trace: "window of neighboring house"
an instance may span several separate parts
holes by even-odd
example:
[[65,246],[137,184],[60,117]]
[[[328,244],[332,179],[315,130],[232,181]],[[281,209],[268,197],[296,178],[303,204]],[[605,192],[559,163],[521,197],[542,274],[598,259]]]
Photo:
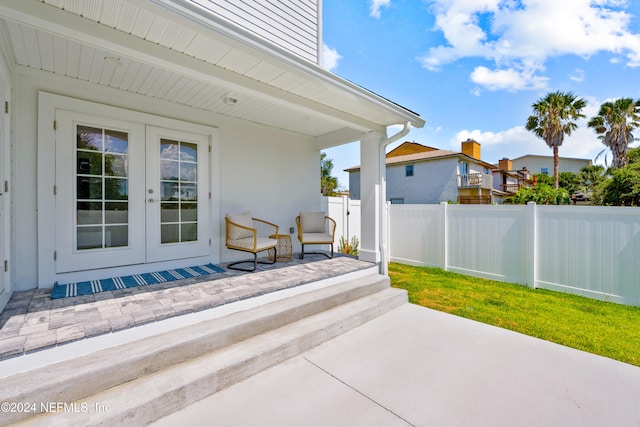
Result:
[[405,168],[405,176],[408,177],[414,176],[414,165],[406,165]]
[[391,204],[404,204],[404,198],[391,198],[390,201]]
[[460,167],[459,165],[460,171],[460,175],[467,175],[469,172],[469,167],[468,163],[464,162],[460,162]]
[[548,175],[549,173],[549,172],[548,168],[541,168],[541,173],[545,175]]

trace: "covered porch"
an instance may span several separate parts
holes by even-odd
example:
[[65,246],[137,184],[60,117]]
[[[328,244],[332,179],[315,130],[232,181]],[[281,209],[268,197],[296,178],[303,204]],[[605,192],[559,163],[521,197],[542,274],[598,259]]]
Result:
[[[320,207],[318,166],[321,149],[357,141],[361,141],[363,184],[361,259],[379,264],[384,272],[385,223],[381,211],[384,205],[384,146],[395,137],[425,124],[418,114],[323,69],[319,64],[219,16],[189,0],[112,1],[107,9],[102,1],[53,0],[16,2],[0,0],[0,68],[0,94],[6,113],[0,124],[0,181],[6,191],[0,193],[0,261],[4,261],[4,272],[0,272],[0,309],[15,292],[50,288],[54,283],[104,278],[212,263],[229,263],[244,256],[224,246],[224,214],[246,212],[279,225],[285,234],[295,225],[293,221],[300,211],[319,211]],[[96,146],[76,139],[84,135],[117,135],[119,146]],[[198,154],[186,160],[187,150]],[[189,166],[194,174],[182,173]],[[179,167],[180,175],[170,172]],[[294,239],[294,250],[301,248]]]
[[331,260],[322,255],[307,255],[304,260],[295,255],[290,261],[271,264],[260,264],[257,272],[249,273],[224,268],[226,264],[220,264],[224,272],[210,275],[74,297],[51,299],[51,289],[34,289],[15,293],[0,315],[0,361],[5,359],[132,328],[235,303],[271,293],[275,299],[278,291],[297,288],[297,292],[305,292],[305,285],[335,283],[349,277],[370,273],[376,269],[375,264],[358,260],[354,257],[337,255]]

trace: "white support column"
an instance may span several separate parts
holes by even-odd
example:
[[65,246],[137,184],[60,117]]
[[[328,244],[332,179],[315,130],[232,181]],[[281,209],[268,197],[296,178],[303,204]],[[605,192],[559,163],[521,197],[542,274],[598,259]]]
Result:
[[382,133],[370,132],[361,141],[360,147],[361,163],[360,181],[361,191],[361,247],[359,253],[360,259],[371,262],[380,263],[381,259],[381,254],[380,250],[382,217],[381,207],[385,197],[382,186],[384,167],[380,168],[380,164],[385,165],[384,153],[381,145],[385,137]]

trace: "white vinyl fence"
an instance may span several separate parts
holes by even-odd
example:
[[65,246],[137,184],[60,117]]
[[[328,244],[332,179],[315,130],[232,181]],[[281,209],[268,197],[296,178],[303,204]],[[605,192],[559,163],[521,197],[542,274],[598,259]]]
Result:
[[341,237],[350,242],[354,235],[360,243],[361,227],[361,204],[360,200],[352,200],[347,197],[343,196],[341,197],[323,197],[322,203],[323,209],[330,217],[336,221],[336,228],[334,244],[336,252],[339,246]]
[[415,265],[435,266],[469,275],[523,284],[530,286],[578,294],[593,298],[631,305],[640,305],[640,208],[569,206],[543,206],[532,204],[524,206],[492,205],[391,205],[390,210],[390,249],[392,261]]
[[[577,294],[592,298],[630,305],[640,305],[640,208],[573,206],[517,205],[389,205],[389,245],[391,261],[418,266],[432,266],[473,276],[518,283],[529,286]],[[359,237],[359,226],[357,234],[352,228],[351,235]],[[340,216],[335,204],[335,217]],[[354,209],[349,216],[354,217]]]

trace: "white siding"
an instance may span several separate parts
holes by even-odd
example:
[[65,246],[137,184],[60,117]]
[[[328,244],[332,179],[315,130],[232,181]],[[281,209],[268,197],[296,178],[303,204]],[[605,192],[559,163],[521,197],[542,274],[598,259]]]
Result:
[[448,158],[424,162],[414,163],[414,175],[406,177],[406,164],[391,166],[387,166],[387,200],[396,199],[403,199],[405,204],[419,204],[438,203],[444,201],[457,201],[457,158]]
[[[407,204],[433,204],[445,201],[457,201],[458,193],[458,158],[446,158],[421,162],[396,165],[387,165],[386,174],[387,189],[386,200],[401,199]],[[360,188],[360,170],[349,172],[349,190],[351,199],[360,199],[361,195]],[[413,165],[413,176],[406,176],[406,165]]]
[[195,3],[214,13],[255,34],[314,63],[319,63],[320,21],[320,11],[319,0],[191,0]]

